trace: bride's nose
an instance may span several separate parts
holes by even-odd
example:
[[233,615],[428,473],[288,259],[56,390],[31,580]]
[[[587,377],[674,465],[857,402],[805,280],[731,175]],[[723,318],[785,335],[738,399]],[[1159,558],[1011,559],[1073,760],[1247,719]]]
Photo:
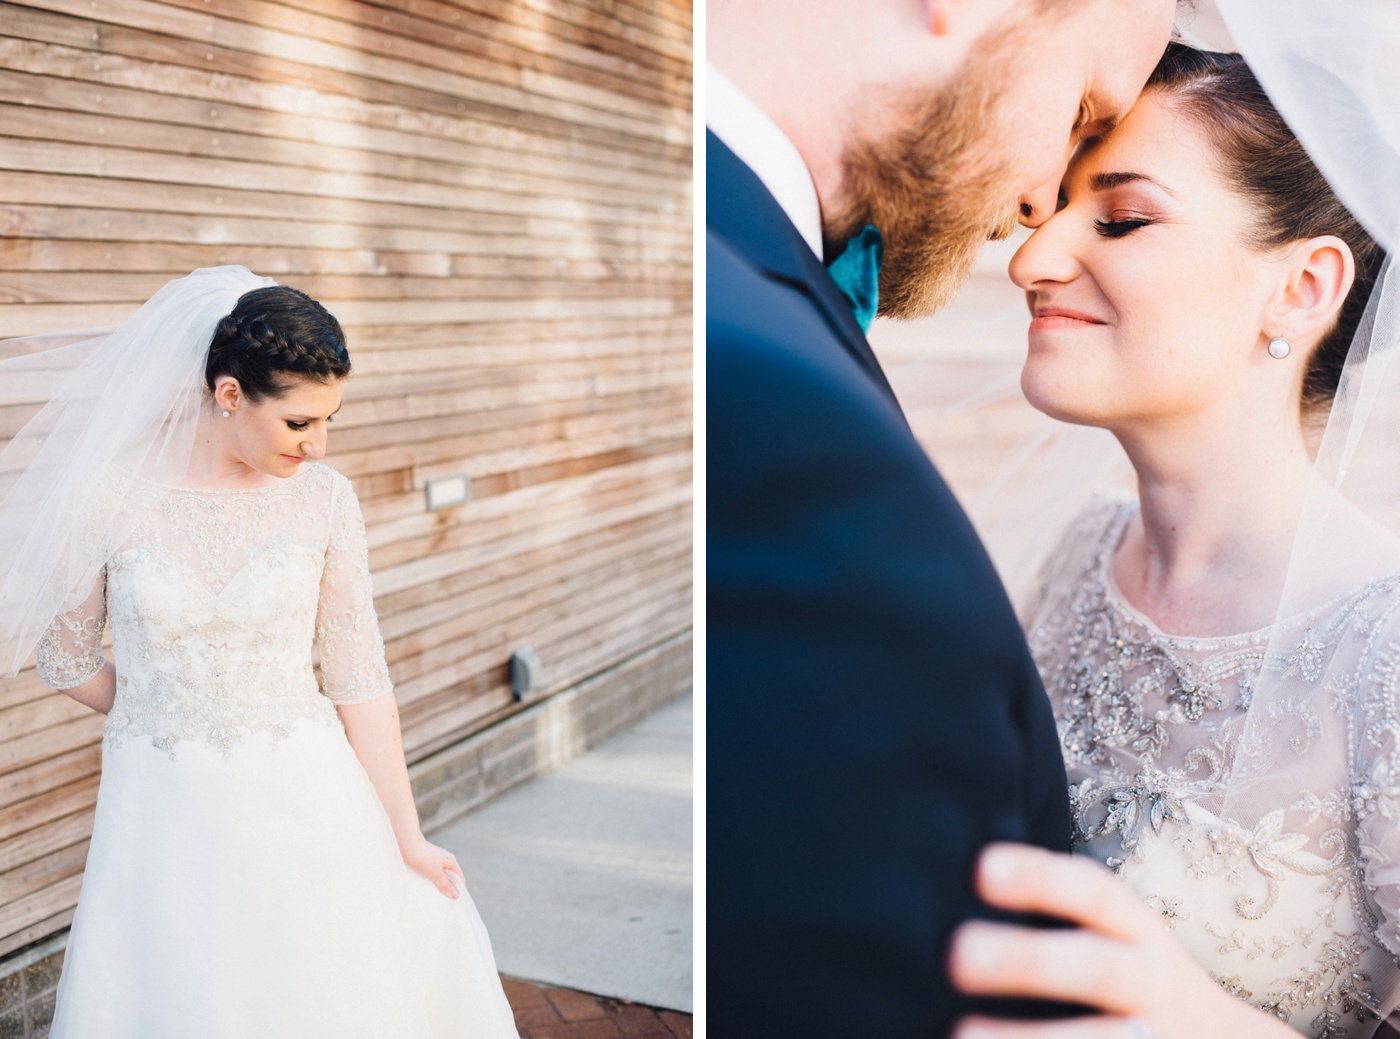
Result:
[[325,454],[325,441],[323,436],[322,438],[305,440],[300,443],[299,447],[303,455],[310,460],[318,460]]
[[1024,290],[1031,290],[1037,283],[1050,282],[1064,283],[1074,279],[1079,274],[1079,264],[1065,238],[1067,226],[1061,211],[1042,223],[1012,257],[1008,269],[1011,281]]

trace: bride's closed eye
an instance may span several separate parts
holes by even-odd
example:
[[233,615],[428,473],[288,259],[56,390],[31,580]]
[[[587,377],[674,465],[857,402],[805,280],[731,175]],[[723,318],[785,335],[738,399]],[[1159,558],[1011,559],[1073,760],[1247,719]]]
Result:
[[1151,225],[1154,221],[1149,218],[1136,218],[1131,218],[1103,220],[1095,220],[1094,225],[1097,232],[1102,236],[1108,238],[1120,238],[1143,227]]

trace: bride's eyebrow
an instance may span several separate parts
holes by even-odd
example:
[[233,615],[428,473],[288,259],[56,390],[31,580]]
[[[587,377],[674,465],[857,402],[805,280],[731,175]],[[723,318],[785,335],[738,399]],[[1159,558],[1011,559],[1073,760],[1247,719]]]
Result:
[[[311,420],[311,416],[301,415],[288,416],[288,420],[302,422]],[[339,412],[343,406],[343,403],[333,412],[327,417],[332,417]]]
[[1151,184],[1175,198],[1175,193],[1153,178],[1143,173],[1124,171],[1122,172],[1103,172],[1092,175],[1090,179],[1090,188],[1095,191],[1104,191],[1126,184],[1139,181],[1143,181]]

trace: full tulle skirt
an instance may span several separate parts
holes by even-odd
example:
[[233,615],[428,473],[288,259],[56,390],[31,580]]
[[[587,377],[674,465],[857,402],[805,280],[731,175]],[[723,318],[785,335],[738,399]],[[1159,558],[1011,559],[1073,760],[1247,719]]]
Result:
[[141,738],[106,747],[93,835],[58,992],[51,1037],[67,1039],[517,1039],[512,1013],[504,997],[484,927],[466,890],[454,901],[403,864],[384,808],[339,726],[303,720],[280,742],[258,733],[226,749],[183,741],[170,753]]

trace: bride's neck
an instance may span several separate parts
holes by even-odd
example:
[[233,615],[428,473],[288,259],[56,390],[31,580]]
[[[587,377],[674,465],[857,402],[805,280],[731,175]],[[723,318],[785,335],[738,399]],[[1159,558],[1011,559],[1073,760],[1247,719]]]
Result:
[[239,458],[214,409],[206,405],[200,414],[190,459],[181,486],[210,489],[244,489],[261,487],[278,481],[258,471]]
[[1312,467],[1299,422],[1286,415],[1266,423],[1229,415],[1216,421],[1181,422],[1136,433],[1118,434],[1138,474],[1141,509],[1127,529],[1113,561],[1114,575],[1123,595],[1166,632],[1187,635],[1225,635],[1257,630],[1273,622],[1283,587],[1298,517],[1309,487]]

